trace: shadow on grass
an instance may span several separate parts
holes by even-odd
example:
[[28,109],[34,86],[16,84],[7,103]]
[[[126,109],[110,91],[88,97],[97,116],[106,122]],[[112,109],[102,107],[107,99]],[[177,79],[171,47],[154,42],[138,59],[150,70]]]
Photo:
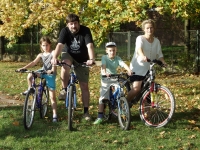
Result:
[[200,110],[196,108],[193,108],[187,111],[177,112],[174,113],[174,114],[171,121],[169,122],[173,122],[175,128],[184,128],[191,127],[191,126],[200,128],[200,122],[199,124],[200,114]]
[[27,131],[24,127],[23,118],[23,108],[22,106],[18,107],[19,106],[12,106],[14,107],[10,107],[0,108],[0,135],[1,135],[0,139],[4,140],[10,137],[15,138],[16,141],[33,137],[35,137],[40,136],[38,137],[47,136],[51,131],[53,132],[56,130],[58,130],[61,124],[62,123],[53,123],[51,119],[49,119],[50,117],[43,119],[41,119],[39,115],[39,111],[37,111],[35,112],[34,121],[30,129],[28,130]]

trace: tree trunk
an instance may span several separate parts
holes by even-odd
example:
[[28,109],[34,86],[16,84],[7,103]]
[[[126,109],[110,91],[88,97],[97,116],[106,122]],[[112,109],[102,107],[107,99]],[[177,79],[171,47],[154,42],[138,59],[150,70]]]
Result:
[[0,37],[0,60],[4,59],[3,58],[3,54],[5,53],[4,41],[4,37]]
[[190,30],[189,32],[190,28],[190,20],[185,20],[184,27],[185,41],[186,45],[185,43],[185,52],[188,59],[189,61],[190,57],[190,53],[189,53],[191,45],[190,44]]

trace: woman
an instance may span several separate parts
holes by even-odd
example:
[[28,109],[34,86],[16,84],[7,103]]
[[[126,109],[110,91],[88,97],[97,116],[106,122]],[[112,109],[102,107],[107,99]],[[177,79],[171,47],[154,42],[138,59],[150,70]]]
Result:
[[132,90],[128,93],[127,99],[129,102],[140,92],[141,88],[142,80],[144,80],[145,76],[149,70],[150,65],[147,61],[147,59],[153,60],[156,59],[160,60],[165,66],[166,64],[164,60],[161,48],[160,41],[156,38],[154,37],[155,25],[154,21],[152,19],[148,19],[148,20],[143,21],[142,26],[142,30],[144,31],[144,35],[140,35],[136,38],[136,42],[135,51],[132,60],[130,64],[130,68],[135,74],[131,77],[131,81],[133,85],[133,86]]

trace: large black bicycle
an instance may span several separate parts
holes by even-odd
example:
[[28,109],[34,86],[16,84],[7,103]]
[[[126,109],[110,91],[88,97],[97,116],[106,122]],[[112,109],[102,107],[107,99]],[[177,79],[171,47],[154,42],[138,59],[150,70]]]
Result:
[[[139,111],[141,120],[148,126],[155,127],[157,128],[165,126],[171,119],[175,111],[175,99],[172,92],[166,87],[161,85],[160,84],[155,82],[155,69],[154,65],[164,66],[161,61],[157,60],[147,60],[150,64],[150,70],[143,81],[141,92],[131,101],[131,105],[137,104],[140,101]],[[123,78],[121,78],[121,82],[126,82],[125,85],[127,91],[131,91],[131,85],[130,80],[124,80],[130,77],[127,76]]]
[[23,69],[19,71],[16,70],[16,72],[25,73],[31,73],[33,77],[32,80],[32,86],[28,91],[25,98],[23,110],[23,120],[24,128],[26,129],[30,129],[33,123],[34,119],[35,111],[39,109],[40,117],[43,118],[46,116],[48,107],[49,97],[49,93],[48,88],[46,85],[46,80],[42,78],[38,78],[40,79],[39,83],[36,82],[37,75],[38,73],[42,74],[46,74],[46,72],[42,70],[39,71],[41,72],[35,71],[31,71],[24,69]]

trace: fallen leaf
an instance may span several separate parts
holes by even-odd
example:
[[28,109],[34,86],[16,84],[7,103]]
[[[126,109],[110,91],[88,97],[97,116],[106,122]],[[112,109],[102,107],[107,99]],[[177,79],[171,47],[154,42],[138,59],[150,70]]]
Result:
[[15,126],[19,126],[19,121],[14,121],[13,124]]

